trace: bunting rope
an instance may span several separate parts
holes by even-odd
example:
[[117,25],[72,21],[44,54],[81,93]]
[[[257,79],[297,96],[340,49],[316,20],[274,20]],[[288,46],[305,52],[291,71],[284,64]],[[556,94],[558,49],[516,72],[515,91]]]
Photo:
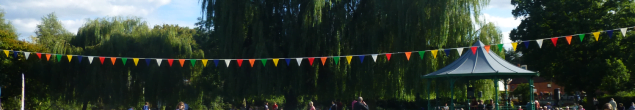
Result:
[[200,60],[205,68],[208,61],[212,60],[217,68],[219,61],[224,61],[228,68],[232,60],[237,61],[239,67],[241,67],[243,61],[249,61],[252,68],[256,60],[260,60],[265,67],[268,60],[272,60],[276,68],[280,59],[284,59],[288,67],[290,64],[290,60],[295,59],[300,67],[303,59],[308,59],[310,65],[312,66],[314,59],[319,58],[324,66],[327,59],[330,58],[334,60],[336,65],[338,64],[340,57],[345,57],[349,65],[351,64],[352,57],[359,57],[361,63],[363,63],[365,56],[371,56],[375,63],[378,55],[385,55],[388,62],[393,54],[405,54],[408,62],[412,52],[417,52],[422,60],[425,52],[429,51],[436,60],[438,51],[444,51],[445,55],[448,56],[451,50],[456,50],[461,57],[464,48],[470,48],[473,54],[475,54],[476,49],[480,47],[485,48],[488,53],[491,46],[498,46],[499,50],[502,50],[504,44],[511,44],[514,52],[519,43],[524,44],[528,48],[530,41],[536,41],[540,49],[542,46],[543,40],[551,40],[555,48],[558,38],[565,38],[570,46],[571,42],[573,36],[578,36],[581,42],[584,40],[585,35],[592,34],[596,41],[599,41],[600,33],[607,33],[611,39],[614,31],[620,31],[625,38],[628,28],[635,28],[635,27],[627,27],[623,28],[619,28],[615,29],[569,35],[529,40],[524,40],[516,42],[495,44],[480,46],[475,46],[463,47],[440,49],[416,51],[396,52],[388,53],[366,54],[335,56],[311,57],[278,58],[264,58],[242,59],[180,59],[158,58],[148,58],[126,57],[91,56],[77,55],[70,55],[50,53],[43,53],[23,51],[17,51],[1,49],[5,54],[7,58],[12,51],[14,58],[17,58],[18,53],[23,52],[27,61],[31,53],[35,53],[39,59],[42,59],[42,54],[46,55],[46,60],[49,61],[50,57],[53,56],[60,62],[62,58],[65,55],[70,63],[73,57],[77,57],[79,64],[82,60],[85,57],[89,59],[89,64],[92,64],[93,58],[98,58],[103,66],[104,61],[107,57],[114,66],[117,59],[121,59],[124,67],[128,59],[133,59],[135,66],[137,66],[139,59],[144,59],[148,67],[150,64],[151,60],[155,60],[160,67],[163,60],[168,60],[170,68],[174,60],[178,61],[182,68],[185,64],[185,60],[189,60],[193,67]]

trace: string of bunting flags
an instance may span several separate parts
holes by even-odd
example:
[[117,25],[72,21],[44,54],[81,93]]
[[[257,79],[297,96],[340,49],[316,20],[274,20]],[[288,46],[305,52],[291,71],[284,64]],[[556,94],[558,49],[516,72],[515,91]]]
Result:
[[[496,46],[502,51],[504,43],[502,44],[497,44],[481,46],[460,47],[456,48],[442,49],[418,51],[400,52],[387,53],[369,54],[338,56],[308,57],[284,58],[272,58],[250,59],[176,59],[153,58],[120,57],[96,56],[72,55],[33,52],[21,51],[5,50],[1,49],[8,58],[10,53],[13,52],[13,57],[16,58],[20,52],[24,54],[26,60],[28,60],[30,55],[33,53],[41,60],[43,56],[48,62],[53,56],[59,63],[64,55],[70,63],[74,56],[80,64],[83,58],[87,58],[89,63],[92,64],[94,58],[99,59],[99,62],[103,65],[106,59],[109,59],[113,66],[119,58],[125,67],[129,59],[133,60],[135,66],[137,66],[139,61],[144,61],[148,67],[152,61],[156,61],[157,66],[161,66],[163,61],[166,60],[171,68],[175,60],[179,63],[182,68],[185,64],[186,60],[194,67],[199,60],[206,68],[208,61],[212,61],[216,67],[218,66],[220,61],[224,61],[224,62],[228,68],[233,60],[241,67],[244,61],[248,61],[252,68],[258,59],[265,67],[268,60],[272,60],[275,67],[277,67],[279,60],[284,60],[287,66],[290,66],[292,60],[296,60],[298,66],[301,66],[303,60],[307,59],[312,67],[315,58],[321,60],[322,65],[324,66],[328,58],[333,59],[336,65],[340,62],[340,58],[346,58],[348,64],[350,65],[353,57],[357,57],[360,59],[360,63],[363,63],[365,57],[370,55],[375,63],[377,59],[377,56],[381,55],[385,56],[387,61],[390,61],[391,56],[394,54],[405,54],[408,61],[413,52],[418,53],[420,58],[423,59],[425,53],[429,51],[436,60],[438,51],[444,51],[445,55],[449,56],[451,50],[456,50],[459,56],[463,54],[463,49],[467,48],[471,49],[472,54],[476,54],[476,49],[483,48],[489,53],[491,46]],[[555,48],[558,38],[565,38],[568,44],[571,45],[572,36],[578,36],[582,43],[586,34],[592,34],[596,41],[598,41],[600,37],[600,33],[606,33],[611,39],[614,31],[621,31],[622,35],[625,36],[628,28],[635,28],[635,27],[625,27],[616,29],[570,35],[547,38],[514,42],[510,43],[512,46],[514,52],[519,43],[524,44],[526,48],[529,48],[529,41],[536,41],[540,49],[542,46],[543,40],[551,40]]]

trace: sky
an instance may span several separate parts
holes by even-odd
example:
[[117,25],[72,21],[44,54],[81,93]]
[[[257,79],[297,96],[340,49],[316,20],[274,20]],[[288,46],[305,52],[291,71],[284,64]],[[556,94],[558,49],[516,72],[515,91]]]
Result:
[[[201,14],[199,0],[0,0],[0,9],[4,9],[6,19],[10,20],[18,31],[20,40],[24,39],[28,41],[28,36],[35,36],[36,26],[41,22],[41,18],[49,14],[54,12],[67,30],[73,33],[77,32],[78,28],[84,24],[87,18],[92,19],[104,17],[121,16],[135,16],[143,18],[148,23],[149,27],[161,24],[177,24],[181,26],[193,27],[196,20]],[[483,9],[481,19],[491,22],[494,22],[501,31],[504,37],[503,43],[511,43],[508,37],[510,31],[520,24],[520,20],[515,18],[511,15],[511,11],[514,7],[510,3],[511,0],[491,0],[489,5]],[[505,45],[506,48],[510,48],[512,45]]]

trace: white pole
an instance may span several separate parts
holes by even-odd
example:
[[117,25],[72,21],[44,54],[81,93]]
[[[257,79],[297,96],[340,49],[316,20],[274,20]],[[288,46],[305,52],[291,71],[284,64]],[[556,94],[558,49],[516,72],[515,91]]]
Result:
[[24,99],[25,95],[25,92],[24,91],[25,87],[24,74],[22,74],[22,91],[21,106],[21,110],[24,110],[24,103],[25,97]]

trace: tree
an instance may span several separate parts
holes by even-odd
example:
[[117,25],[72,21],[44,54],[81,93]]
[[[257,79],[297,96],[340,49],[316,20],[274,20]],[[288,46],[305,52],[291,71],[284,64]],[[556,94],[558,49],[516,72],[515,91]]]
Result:
[[532,101],[530,97],[531,93],[530,91],[531,91],[529,87],[529,84],[527,83],[520,83],[522,84],[518,84],[516,88],[511,94],[515,96],[521,96],[521,99],[524,101]]

